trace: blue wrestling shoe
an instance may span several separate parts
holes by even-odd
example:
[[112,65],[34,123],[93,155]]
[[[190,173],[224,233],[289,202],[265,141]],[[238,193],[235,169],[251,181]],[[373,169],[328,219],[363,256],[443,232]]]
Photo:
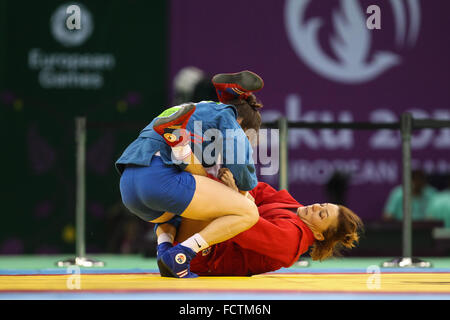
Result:
[[162,268],[161,269],[159,260],[160,262],[161,257],[165,252],[173,247],[173,246],[171,243],[167,242],[163,242],[157,246],[157,262],[158,266],[161,276],[166,277],[172,277],[172,274],[165,269],[167,268]]
[[195,278],[199,276],[194,273],[190,272],[190,261],[197,255],[194,251],[189,248],[185,247],[180,244],[167,250],[162,253],[157,261],[158,267],[160,271],[161,276],[167,277],[182,278]]
[[159,260],[160,256],[168,250],[174,246],[171,243],[167,242],[161,242],[157,247],[157,260]]

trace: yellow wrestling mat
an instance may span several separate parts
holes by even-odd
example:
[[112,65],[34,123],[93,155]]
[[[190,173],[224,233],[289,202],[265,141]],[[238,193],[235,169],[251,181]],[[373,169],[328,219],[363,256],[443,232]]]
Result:
[[63,258],[55,256],[13,256],[0,258],[0,300],[9,299],[46,299],[51,300],[60,299],[157,300],[231,300],[235,299],[248,300],[264,299],[268,300],[357,299],[429,299],[450,300],[450,258],[431,258],[433,267],[424,269],[417,268],[378,268],[379,263],[388,258],[354,258],[336,259],[321,263],[309,261],[310,266],[306,268],[293,267],[251,277],[202,277],[191,279],[182,279],[164,278],[159,275],[155,259],[150,259],[134,256],[103,255],[98,257],[108,267],[92,268],[79,268],[78,273],[72,268],[55,268],[55,262]]
[[277,273],[270,273],[249,277],[201,277],[193,279],[175,279],[162,277],[157,274],[85,274],[75,275],[71,274],[53,275],[6,275],[0,276],[0,292],[61,291],[71,292],[76,291],[111,292],[117,291],[170,292],[184,291],[205,292],[231,291],[262,292],[275,294],[279,293],[294,292],[361,293],[441,293],[450,294],[450,273],[380,273],[378,278],[372,274],[345,274]]

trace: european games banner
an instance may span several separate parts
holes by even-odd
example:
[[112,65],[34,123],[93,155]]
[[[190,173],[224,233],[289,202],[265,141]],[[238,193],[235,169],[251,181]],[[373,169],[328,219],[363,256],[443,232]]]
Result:
[[135,1],[129,2],[115,1],[52,1],[25,3],[18,1],[6,1],[3,27],[6,35],[1,43],[5,60],[5,88],[0,93],[0,102],[8,104],[18,100],[23,104],[14,108],[28,112],[37,111],[36,118],[45,114],[50,117],[56,115],[72,119],[75,115],[87,115],[90,120],[135,120],[151,114],[147,106],[154,105],[159,110],[165,98],[165,88],[164,77],[165,73],[166,13],[166,4],[162,2]]
[[[285,115],[292,121],[327,121],[350,122],[358,121],[389,122],[399,120],[402,112],[409,111],[417,118],[450,119],[450,45],[448,41],[450,2],[445,0],[426,1],[412,0],[371,1],[345,0],[312,1],[308,0],[263,1],[251,0],[244,1],[232,0],[225,2],[205,0],[191,1],[171,0],[170,80],[185,66],[194,66],[209,74],[250,70],[262,75],[266,86],[257,96],[264,104],[263,121],[271,121]],[[343,171],[351,175],[346,204],[367,220],[380,218],[389,191],[401,182],[401,141],[399,132],[390,130],[371,131],[291,129],[289,139],[289,190],[300,203],[308,204],[327,200],[325,185],[335,171]],[[414,168],[421,168],[430,174],[448,173],[450,169],[450,129],[430,130],[414,131],[412,143]],[[259,178],[277,186],[278,175],[265,176]]]

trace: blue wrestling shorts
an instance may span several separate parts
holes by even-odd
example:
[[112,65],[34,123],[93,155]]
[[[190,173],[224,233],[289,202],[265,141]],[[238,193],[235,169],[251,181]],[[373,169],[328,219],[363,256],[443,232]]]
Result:
[[161,216],[164,212],[168,212],[179,215],[185,210],[192,200],[196,186],[195,178],[189,173],[181,170],[177,167],[173,165],[165,165],[160,156],[154,156],[151,161],[150,166],[142,166],[128,165],[121,176],[120,183],[120,190],[123,203],[125,207],[140,218],[146,221],[151,221]]

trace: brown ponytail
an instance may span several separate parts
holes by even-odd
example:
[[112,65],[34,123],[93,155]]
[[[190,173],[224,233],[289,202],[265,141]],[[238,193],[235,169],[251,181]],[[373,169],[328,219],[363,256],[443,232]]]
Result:
[[321,261],[334,256],[342,256],[341,251],[345,249],[350,249],[354,247],[359,240],[359,234],[363,229],[363,224],[360,218],[352,211],[346,207],[338,204],[339,210],[338,222],[337,227],[331,227],[323,233],[324,240],[320,241],[316,239],[310,253],[312,259]]
[[256,98],[252,93],[245,100],[239,99],[233,100],[226,103],[235,106],[238,112],[238,117],[242,119],[241,126],[244,131],[251,129],[254,129],[257,133],[261,126],[262,121],[260,112],[259,111],[263,106]]

